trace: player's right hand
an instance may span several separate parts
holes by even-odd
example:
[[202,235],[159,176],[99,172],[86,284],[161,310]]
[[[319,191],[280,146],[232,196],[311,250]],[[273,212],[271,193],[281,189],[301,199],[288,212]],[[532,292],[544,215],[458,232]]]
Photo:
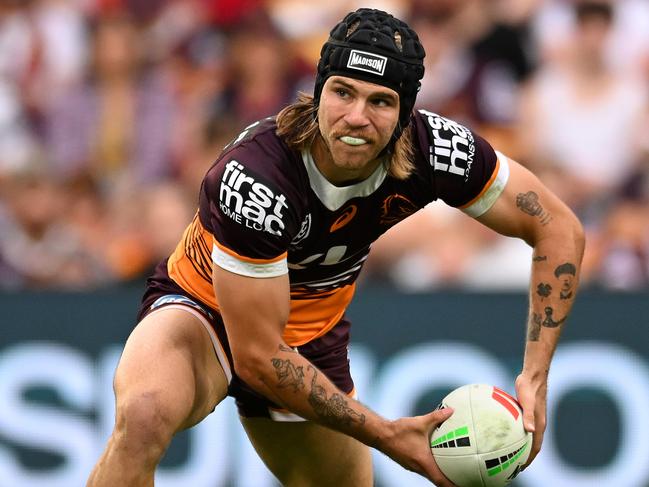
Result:
[[449,408],[443,408],[421,416],[400,418],[392,422],[392,434],[386,438],[378,448],[406,469],[421,474],[439,487],[457,487],[439,469],[430,448],[430,437],[435,428],[436,428],[453,414],[453,410]]

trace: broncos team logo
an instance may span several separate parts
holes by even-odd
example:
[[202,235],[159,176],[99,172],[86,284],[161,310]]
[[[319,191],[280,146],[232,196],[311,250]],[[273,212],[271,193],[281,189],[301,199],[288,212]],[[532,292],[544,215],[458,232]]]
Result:
[[383,201],[380,219],[380,224],[392,226],[420,209],[420,208],[407,198],[399,194],[394,194],[389,196]]

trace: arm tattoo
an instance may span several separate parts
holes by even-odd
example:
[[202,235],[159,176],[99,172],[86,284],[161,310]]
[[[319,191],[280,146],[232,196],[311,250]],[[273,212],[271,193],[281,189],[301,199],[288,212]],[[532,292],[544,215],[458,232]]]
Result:
[[543,298],[546,298],[550,296],[552,290],[552,286],[550,284],[544,283],[539,283],[537,287],[537,294]]
[[573,264],[568,262],[558,266],[555,270],[554,273],[561,283],[560,296],[560,300],[572,299],[574,292],[574,287],[576,275],[576,266]]
[[537,313],[533,312],[531,318],[528,323],[528,340],[535,342],[539,340],[541,327],[541,315]]
[[283,344],[280,344],[279,346],[279,350],[284,352],[293,353],[298,353],[297,350]]
[[516,204],[519,209],[530,216],[539,216],[542,225],[547,225],[552,220],[552,216],[542,206],[536,193],[532,191],[528,191],[526,194],[518,193],[516,200]]
[[545,307],[545,313],[546,317],[542,324],[545,327],[550,328],[554,328],[558,327],[566,320],[567,316],[562,318],[555,322],[553,316],[554,311],[552,307]]
[[311,382],[311,390],[309,394],[308,400],[314,410],[325,423],[332,426],[344,425],[349,426],[355,423],[364,424],[366,419],[364,414],[360,414],[349,407],[346,398],[342,395],[338,393],[334,393],[328,398],[325,388],[316,383],[318,373],[314,366],[309,365],[307,368],[313,370],[313,376]]
[[275,370],[279,381],[278,385],[280,388],[289,387],[293,389],[293,392],[297,392],[300,389],[304,388],[304,376],[303,367],[301,366],[296,367],[290,360],[284,360],[277,358],[270,359]]

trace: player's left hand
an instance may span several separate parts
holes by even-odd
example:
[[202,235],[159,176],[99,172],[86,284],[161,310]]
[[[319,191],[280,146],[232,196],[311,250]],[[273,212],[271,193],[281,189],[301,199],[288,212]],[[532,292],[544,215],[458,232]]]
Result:
[[518,400],[523,410],[523,421],[525,430],[533,434],[532,448],[528,459],[523,468],[527,468],[532,462],[539,452],[541,448],[547,421],[546,413],[547,409],[547,378],[534,380],[522,373],[516,378],[515,385]]

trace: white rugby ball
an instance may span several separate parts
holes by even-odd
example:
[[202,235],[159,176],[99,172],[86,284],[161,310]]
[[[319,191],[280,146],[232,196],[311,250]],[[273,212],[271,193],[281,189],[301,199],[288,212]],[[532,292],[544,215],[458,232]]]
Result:
[[460,487],[500,487],[509,484],[518,474],[529,457],[532,444],[532,434],[525,431],[522,419],[522,410],[517,400],[509,394],[494,386],[482,384],[471,384],[457,388],[446,396],[440,406],[454,408],[454,414],[432,433],[430,442],[433,455],[440,469],[453,482]]

